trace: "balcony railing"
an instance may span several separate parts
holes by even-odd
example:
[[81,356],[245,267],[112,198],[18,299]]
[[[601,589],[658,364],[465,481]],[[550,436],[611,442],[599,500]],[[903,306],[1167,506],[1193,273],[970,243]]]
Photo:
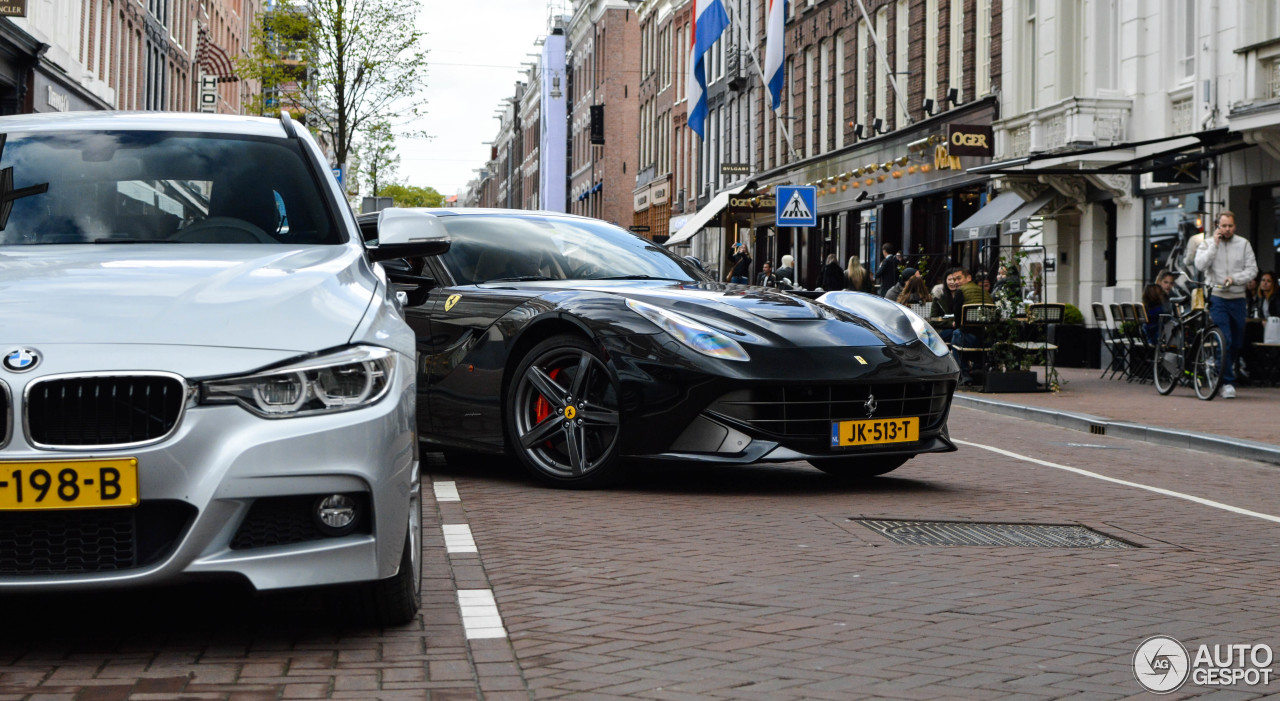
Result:
[[1054,104],[995,123],[998,158],[1016,158],[1033,153],[1052,152],[1087,146],[1104,146],[1127,140],[1132,102],[1128,99],[1069,98]]

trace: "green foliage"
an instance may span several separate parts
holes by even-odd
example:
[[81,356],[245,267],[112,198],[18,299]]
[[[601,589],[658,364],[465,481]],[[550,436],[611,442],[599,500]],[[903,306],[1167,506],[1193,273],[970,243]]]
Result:
[[443,207],[445,199],[443,195],[430,187],[418,187],[393,183],[382,187],[376,191],[376,196],[388,196],[393,198],[396,207]]
[[1068,302],[1065,306],[1063,321],[1066,324],[1084,324],[1084,317],[1080,309]]
[[338,163],[346,163],[357,134],[390,114],[407,121],[419,115],[425,103],[420,93],[426,68],[426,54],[421,45],[424,35],[415,25],[420,6],[416,0],[279,0],[273,10],[260,14],[248,54],[237,62],[241,77],[261,82],[266,99],[257,98],[255,108],[261,114],[277,114],[283,107],[313,130]]
[[392,181],[399,165],[400,157],[396,152],[395,137],[387,121],[378,121],[371,124],[357,144],[354,150],[358,164],[356,169],[362,182],[368,182],[370,193],[376,193],[385,185]]

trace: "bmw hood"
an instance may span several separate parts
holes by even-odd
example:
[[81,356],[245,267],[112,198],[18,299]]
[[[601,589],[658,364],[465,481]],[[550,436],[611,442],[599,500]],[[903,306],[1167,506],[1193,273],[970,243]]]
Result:
[[83,343],[129,343],[270,349],[309,352],[346,344],[369,306],[378,283],[357,249],[346,246],[287,247],[262,245],[146,244],[111,245],[21,246],[0,249],[0,327],[7,342],[24,344]]

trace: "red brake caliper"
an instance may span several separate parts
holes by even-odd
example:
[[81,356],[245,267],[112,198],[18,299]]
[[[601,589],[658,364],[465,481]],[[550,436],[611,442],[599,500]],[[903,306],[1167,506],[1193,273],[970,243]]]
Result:
[[[550,415],[552,410],[550,402],[540,394],[535,404],[535,425],[539,424]],[[559,368],[552,370],[549,374],[550,378],[554,380],[560,372]],[[548,449],[550,446],[550,441],[546,442]]]

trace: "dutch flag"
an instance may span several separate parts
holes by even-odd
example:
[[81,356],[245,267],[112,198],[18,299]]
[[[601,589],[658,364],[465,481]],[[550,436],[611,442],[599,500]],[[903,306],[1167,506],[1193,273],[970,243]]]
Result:
[[707,116],[705,55],[728,26],[728,17],[725,9],[720,0],[695,0],[690,58],[691,74],[688,83],[688,103],[690,107],[688,117],[688,125],[705,141],[705,121]]
[[769,0],[766,30],[766,44],[764,66],[764,75],[772,100],[772,108],[775,112],[779,109],[784,86],[785,26],[785,12],[787,0]]

